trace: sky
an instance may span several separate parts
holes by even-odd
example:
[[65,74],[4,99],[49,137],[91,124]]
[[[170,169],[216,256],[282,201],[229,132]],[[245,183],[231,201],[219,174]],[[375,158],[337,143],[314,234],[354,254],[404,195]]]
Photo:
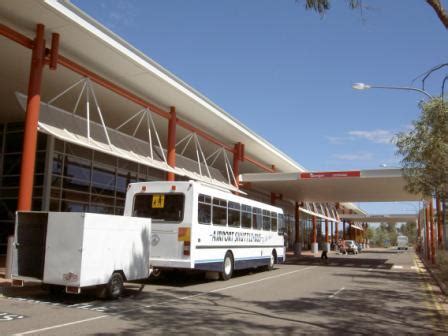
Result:
[[[350,10],[345,1],[332,0],[333,7],[324,17],[304,9],[304,0],[150,0],[72,0],[73,3],[181,79],[196,89],[307,169],[317,171],[363,169],[398,166],[400,158],[396,156],[392,139],[397,132],[407,131],[419,114],[418,103],[426,98],[417,92],[373,89],[359,92],[351,88],[352,83],[362,82],[374,85],[411,86],[421,87],[421,80],[415,78],[431,68],[447,61],[448,32],[442,25],[430,7],[422,0],[363,0],[363,10]],[[416,204],[409,203],[359,203],[361,207],[371,213],[392,213],[415,212]],[[436,73],[427,80],[425,88],[431,95],[440,95],[443,76],[447,74],[448,70]]]

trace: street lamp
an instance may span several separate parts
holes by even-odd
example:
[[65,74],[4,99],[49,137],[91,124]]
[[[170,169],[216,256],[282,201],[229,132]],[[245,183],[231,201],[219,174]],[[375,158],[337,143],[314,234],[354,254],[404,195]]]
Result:
[[356,90],[366,90],[371,88],[382,89],[404,90],[411,91],[416,91],[421,93],[427,96],[428,98],[433,99],[434,97],[425,91],[421,89],[410,87],[406,87],[386,86],[378,86],[370,85],[363,83],[354,83],[353,85],[352,83],[352,88]]

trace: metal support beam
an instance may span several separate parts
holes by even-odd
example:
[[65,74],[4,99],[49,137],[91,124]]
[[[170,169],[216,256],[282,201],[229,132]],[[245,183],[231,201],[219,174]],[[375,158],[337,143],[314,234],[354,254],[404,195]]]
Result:
[[[176,111],[175,107],[170,107],[170,115],[168,123],[168,127],[167,150],[167,164],[175,169],[176,165],[176,130],[177,120]],[[167,181],[175,181],[175,174],[172,172],[167,172]]]
[[317,231],[316,216],[312,216],[313,233],[313,238],[312,243],[317,243]]
[[299,209],[300,205],[299,202],[295,202],[295,237],[294,250],[296,255],[299,255],[301,251],[300,240],[300,213]]
[[325,243],[328,243],[329,241],[328,236],[329,238],[328,229],[328,221],[329,220],[325,219]]
[[429,224],[429,205],[426,205],[425,210],[425,237],[426,245],[425,243],[426,252],[426,256],[427,260],[430,260],[430,243]]
[[441,201],[439,197],[437,197],[436,200],[437,223],[438,232],[437,237],[438,244],[438,248],[441,249],[443,248],[443,217],[442,210]]
[[32,198],[34,178],[35,164],[37,141],[37,131],[40,108],[42,76],[45,63],[45,54],[44,25],[38,24],[36,28],[36,36],[33,45],[32,52],[31,65],[28,88],[28,96],[25,119],[20,180],[19,185],[18,210],[23,211],[28,211],[32,209]]
[[435,229],[434,216],[433,205],[433,201],[431,198],[430,205],[430,232],[431,232],[430,236],[431,246],[431,263],[434,264],[435,264]]
[[232,164],[233,173],[235,177],[235,181],[234,183],[237,188],[239,187],[239,163],[240,161],[244,161],[244,146],[245,145],[240,142],[239,142],[234,145],[233,156],[233,166]]

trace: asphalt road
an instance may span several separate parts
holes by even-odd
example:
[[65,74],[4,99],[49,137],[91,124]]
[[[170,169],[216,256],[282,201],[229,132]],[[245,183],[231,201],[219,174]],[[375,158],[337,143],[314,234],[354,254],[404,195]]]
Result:
[[430,334],[448,334],[447,318],[444,302],[412,251],[376,250],[353,256],[330,255],[329,263],[321,263],[319,258],[305,257],[293,259],[269,272],[239,272],[229,282],[205,280],[202,276],[190,276],[175,275],[149,283],[140,292],[137,284],[128,284],[125,297],[115,301],[102,301],[89,294],[79,296],[51,297],[38,287],[18,288],[5,288],[0,299],[0,335],[17,334],[62,335],[157,334],[324,334],[402,334],[407,333]]

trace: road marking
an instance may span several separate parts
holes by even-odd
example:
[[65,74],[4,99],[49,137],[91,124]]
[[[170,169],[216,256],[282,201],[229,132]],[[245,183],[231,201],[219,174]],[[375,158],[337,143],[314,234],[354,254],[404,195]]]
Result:
[[346,288],[343,287],[341,288],[333,294],[329,296],[330,299],[335,297],[335,296],[341,292]]
[[16,336],[25,335],[35,333],[49,330],[63,327],[73,325],[82,323],[107,317],[109,315],[102,315],[96,317],[70,322],[63,324],[56,325],[44,328],[32,330],[15,334],[13,335]]
[[[447,332],[448,326],[443,317],[447,316],[447,312],[442,305],[438,302],[432,286],[425,276],[429,276],[426,268],[422,267],[423,264],[418,260],[416,256],[414,258],[414,263],[421,278],[422,278],[424,285],[422,285],[426,291],[430,298],[430,299],[438,312],[439,316],[442,316],[443,327]],[[433,316],[430,316],[435,326],[440,321]],[[429,308],[433,308],[427,302],[426,303]]]
[[373,271],[373,268],[370,268],[366,271]]
[[403,269],[403,266],[399,265],[393,265],[393,267],[391,268],[396,269]]
[[[301,269],[264,278],[251,281],[244,283],[217,289],[206,292],[186,296],[182,297],[177,297],[157,304],[149,305],[144,305],[136,307],[130,309],[117,312],[117,314],[122,314],[138,310],[144,308],[149,308],[166,304],[172,301],[181,300],[185,300],[196,297],[201,296],[205,296],[209,294],[249,285],[267,280],[273,279],[304,271],[308,269],[316,268],[316,266],[309,266]],[[72,325],[79,324],[108,317],[114,316],[116,314],[112,313],[111,314],[98,316],[97,317],[85,319],[57,325],[51,326],[44,328],[26,331],[20,333],[14,334],[14,336],[25,335],[59,328]]]

